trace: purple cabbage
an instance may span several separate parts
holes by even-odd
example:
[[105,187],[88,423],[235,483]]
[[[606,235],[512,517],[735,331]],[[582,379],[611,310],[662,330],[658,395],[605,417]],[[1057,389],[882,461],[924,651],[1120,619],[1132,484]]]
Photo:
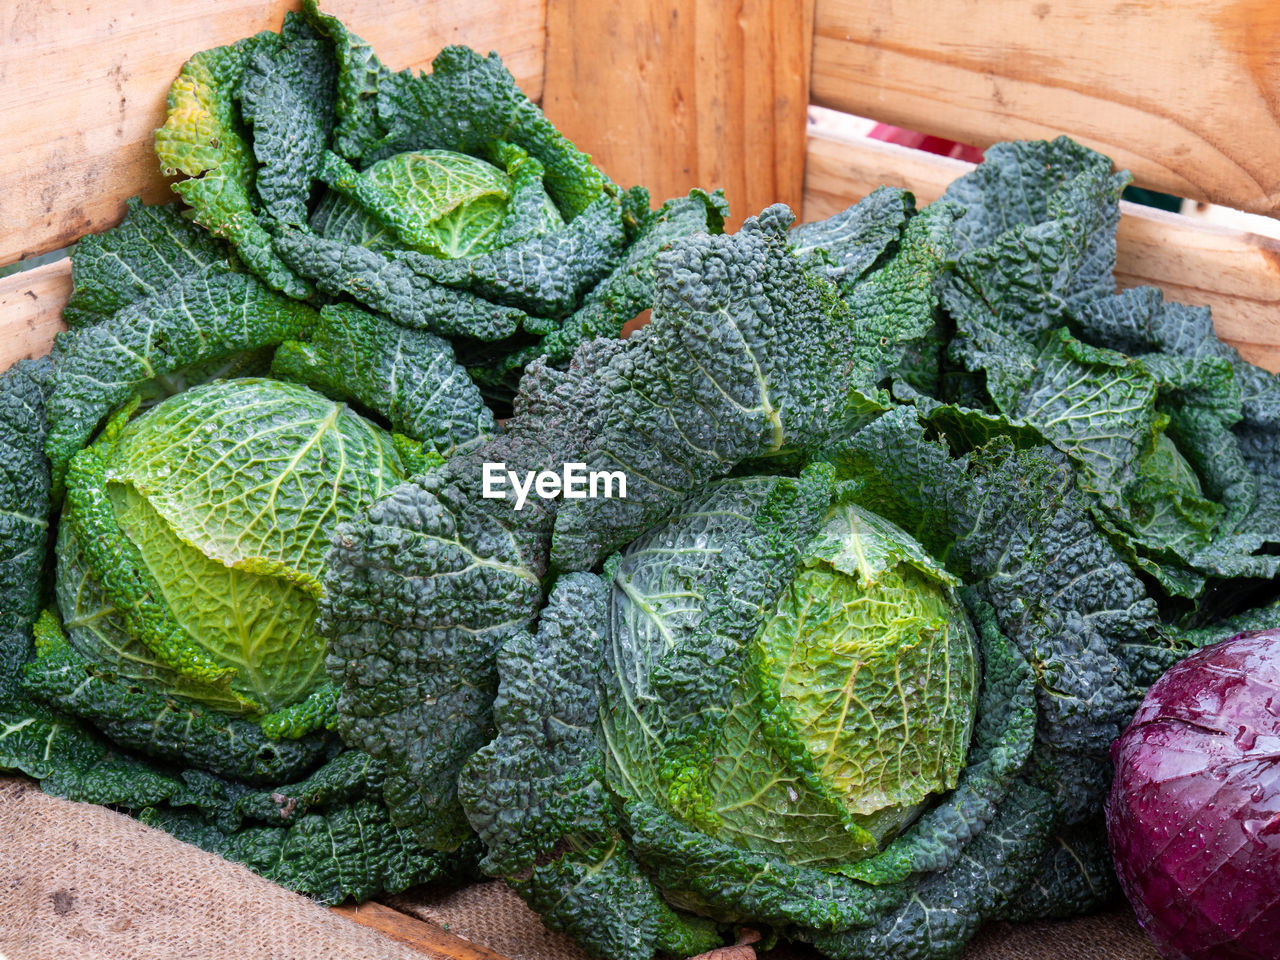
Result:
[[1151,688],[1130,725],[1111,748],[1116,777],[1106,808],[1113,857],[1120,883],[1143,925],[1166,960],[1274,960],[1280,956],[1280,629],[1241,634],[1197,652],[1175,665]]

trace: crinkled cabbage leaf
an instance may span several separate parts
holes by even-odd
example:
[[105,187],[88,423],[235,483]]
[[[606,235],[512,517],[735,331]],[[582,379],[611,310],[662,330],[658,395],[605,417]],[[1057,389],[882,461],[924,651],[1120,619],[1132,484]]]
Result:
[[280,34],[268,32],[195,55],[183,68],[169,95],[166,121],[155,135],[162,168],[200,225],[230,242],[242,264],[268,288],[296,299],[341,298],[388,317],[401,326],[475,343],[467,364],[494,395],[510,397],[523,367],[538,355],[566,359],[574,346],[596,335],[616,336],[626,322],[650,305],[645,274],[659,247],[679,236],[722,229],[723,199],[697,191],[671,211],[650,212],[647,191],[621,191],[554,127],[518,87],[497,56],[449,46],[436,57],[429,75],[390,71],[366,44],[310,0],[301,13],[288,12]]

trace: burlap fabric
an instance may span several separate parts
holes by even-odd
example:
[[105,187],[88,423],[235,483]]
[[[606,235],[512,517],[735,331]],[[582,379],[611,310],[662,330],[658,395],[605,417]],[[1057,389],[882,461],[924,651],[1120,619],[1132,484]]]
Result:
[[422,960],[423,955],[335,914],[248,871],[105,808],[48,798],[27,781],[0,777],[0,954],[8,960]]
[[[421,960],[422,954],[348,921],[241,868],[106,809],[49,798],[24,779],[0,778],[0,958],[11,960]],[[585,956],[567,937],[547,931],[525,904],[501,883],[490,882],[452,890],[421,890],[386,899],[386,903],[514,960],[585,960]],[[1105,916],[1070,922],[996,926],[984,932],[965,954],[967,960],[1160,960],[1126,909]],[[818,960],[814,952],[782,946],[761,960]]]

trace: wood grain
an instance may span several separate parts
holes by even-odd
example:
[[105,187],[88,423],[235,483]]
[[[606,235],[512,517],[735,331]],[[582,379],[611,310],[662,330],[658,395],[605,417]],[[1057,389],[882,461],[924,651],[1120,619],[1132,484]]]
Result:
[[331,909],[355,922],[380,932],[399,942],[415,948],[440,960],[507,960],[503,956],[483,946],[453,935],[436,925],[374,902],[368,902],[358,905],[342,905]]
[[[1122,202],[1116,273],[1119,286],[1156,285],[1172,300],[1212,307],[1216,332],[1246,359],[1274,372],[1280,372],[1280,241],[1250,233],[1203,224],[1186,217]],[[805,198],[806,219],[821,219],[842,209],[884,183],[913,190],[921,204],[935,200],[954,178],[973,168],[968,163],[876,141],[815,133],[809,137]]]
[[930,0],[817,0],[812,93],[813,102],[914,130],[984,147],[1002,139],[1051,137],[1064,132],[1112,157],[1144,186],[1270,215],[1280,214],[1280,4],[1273,0],[1125,0],[964,0],[942,4]]
[[804,132],[807,107],[813,0],[635,0],[624,5],[587,0],[548,0],[546,68],[543,109],[568,137],[592,155],[609,176],[624,187],[638,183],[649,187],[656,203],[696,187],[725,189],[732,210],[731,228],[769,204],[780,200],[798,210],[803,198]]
[[0,279],[0,371],[5,370],[19,359],[40,356],[50,351],[56,333],[66,328],[61,319],[61,310],[71,292],[71,260],[64,259]]
[[[0,265],[59,248],[85,233],[101,231],[122,219],[125,199],[138,193],[151,203],[172,199],[152,151],[152,133],[164,120],[164,96],[184,61],[193,54],[281,24],[286,10],[298,7],[296,0],[103,0],[91,4],[74,0],[10,0],[0,17],[0,79],[6,98],[0,126]],[[515,5],[497,0],[326,0],[323,7],[372,44],[388,67],[426,69],[441,46],[457,42],[500,53],[526,93],[537,100],[541,94],[545,24],[544,0],[523,0]]]

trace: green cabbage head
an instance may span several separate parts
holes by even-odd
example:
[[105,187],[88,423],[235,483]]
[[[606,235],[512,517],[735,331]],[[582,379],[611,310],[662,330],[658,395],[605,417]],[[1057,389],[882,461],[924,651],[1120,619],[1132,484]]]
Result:
[[324,682],[325,643],[313,625],[330,535],[337,525],[382,496],[407,473],[390,434],[348,409],[306,387],[268,378],[214,382],[179,393],[132,420],[119,418],[71,462],[58,554],[57,597],[71,644],[85,657],[121,678],[234,714],[263,715],[285,710],[314,694]]
[[886,520],[847,502],[833,504],[746,648],[744,668],[699,704],[665,695],[661,686],[674,658],[695,657],[708,645],[707,627],[725,615],[713,606],[737,598],[717,596],[721,580],[738,572],[727,568],[778,480],[769,477],[725,482],[628,546],[614,570],[610,591],[609,665],[601,690],[607,781],[617,795],[667,809],[686,824],[734,845],[794,863],[833,866],[871,856],[913,820],[933,794],[954,788],[964,763],[974,715],[977,670],[975,642],[964,610],[953,593],[954,580],[910,536]]
[[0,375],[0,462],[23,483],[0,491],[0,520],[22,523],[0,550],[0,768],[35,776],[48,793],[131,811],[183,839],[329,903],[404,888],[458,868],[468,857],[461,832],[427,848],[393,821],[384,799],[385,767],[369,754],[347,747],[335,731],[338,690],[327,677],[331,653],[317,617],[335,531],[414,474],[429,473],[448,453],[476,445],[493,428],[493,417],[446,340],[341,302],[315,308],[269,290],[175,208],[132,203],[121,226],[77,243],[67,331],[50,358]]
[[[979,695],[980,645],[953,576],[904,530],[858,504],[825,464],[794,477],[761,475],[726,479],[704,486],[606,562],[603,573],[569,572],[557,578],[535,631],[516,634],[498,653],[501,688],[493,708],[500,734],[465,765],[458,788],[468,818],[488,847],[484,868],[505,878],[545,916],[603,957],[689,955],[718,942],[715,922],[841,928],[882,883],[886,905],[902,888],[891,886],[921,869],[916,855],[949,825],[948,807],[970,766]],[[639,920],[602,923],[596,905],[602,898],[622,903]]]
[[[507,172],[482,159],[454,151],[434,150],[401,153],[377,162],[353,179],[347,193],[329,189],[311,219],[311,226],[324,238],[379,251],[406,248],[444,259],[472,257],[563,226],[563,218],[543,187],[538,166],[522,151],[509,146],[502,152],[510,159]],[[527,208],[529,222],[522,226],[516,221]],[[538,167],[533,177],[521,174],[525,167]]]

